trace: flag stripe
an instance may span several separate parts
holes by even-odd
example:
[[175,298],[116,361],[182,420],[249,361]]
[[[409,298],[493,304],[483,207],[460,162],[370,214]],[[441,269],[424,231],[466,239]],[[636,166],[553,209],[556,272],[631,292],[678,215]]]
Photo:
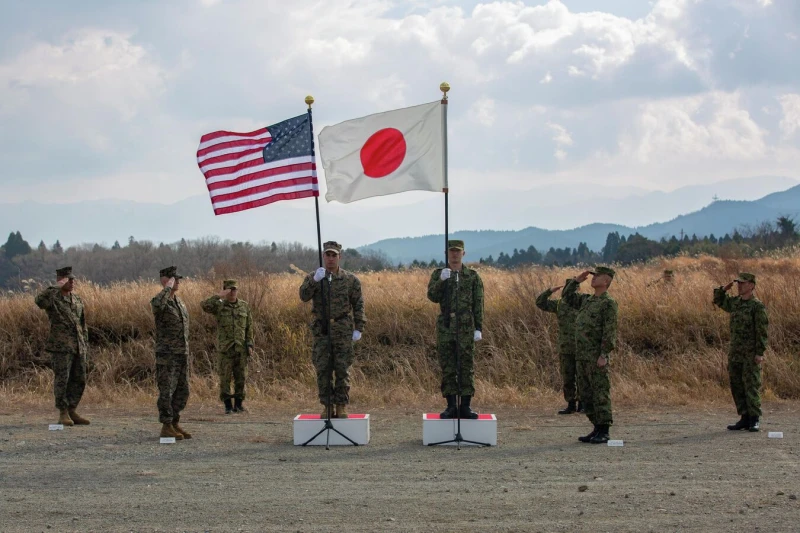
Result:
[[319,196],[318,190],[304,190],[296,192],[286,193],[273,196],[259,200],[224,208],[215,208],[215,215],[229,214],[270,204],[278,201],[299,199]]
[[216,183],[236,180],[245,176],[272,169],[282,168],[299,164],[314,162],[314,156],[302,156],[304,157],[293,158],[267,163],[263,163],[263,159],[259,160],[250,161],[243,164],[223,169],[216,169],[205,172],[207,185],[211,185]]
[[198,160],[203,157],[209,154],[213,154],[219,151],[231,148],[239,148],[243,149],[259,147],[263,148],[265,146],[272,140],[270,135],[267,134],[266,136],[253,139],[240,139],[217,143],[198,150]]
[[309,176],[316,176],[316,166],[312,163],[306,163],[298,165],[292,165],[255,172],[234,180],[219,181],[214,183],[207,184],[210,193],[212,197],[218,194],[222,194],[216,191],[226,191],[241,190],[247,187],[249,183],[256,182],[264,179],[285,176],[289,178]]
[[265,127],[251,132],[242,133],[226,131],[222,130],[204,135],[201,138],[201,144],[199,148],[204,148],[203,143],[226,137],[241,138],[246,138],[257,137],[268,132],[268,128]]
[[200,167],[202,172],[206,172],[223,168],[232,168],[244,163],[255,160],[259,160],[263,161],[263,147],[248,150],[234,154],[228,154],[217,157],[213,157],[203,163]]
[[305,185],[312,186],[317,184],[317,180],[316,176],[309,176],[305,175],[300,177],[293,177],[283,176],[278,180],[259,180],[259,183],[252,182],[247,184],[247,188],[243,189],[226,191],[227,190],[216,191],[212,192],[212,203],[216,205],[221,202],[225,202],[233,200],[240,200],[257,194],[263,192],[284,188],[297,185]]
[[237,205],[246,204],[252,202],[279,195],[300,192],[306,190],[316,192],[318,191],[318,185],[315,184],[310,186],[306,184],[300,185],[291,185],[286,187],[278,188],[249,195],[227,201],[213,202],[214,209],[226,208]]

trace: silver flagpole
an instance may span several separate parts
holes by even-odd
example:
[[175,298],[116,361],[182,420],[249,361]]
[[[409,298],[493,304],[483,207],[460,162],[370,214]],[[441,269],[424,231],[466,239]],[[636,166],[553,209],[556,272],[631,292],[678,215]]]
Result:
[[450,89],[450,85],[446,82],[442,82],[439,87],[443,94],[441,102],[442,108],[442,130],[443,152],[443,166],[444,188],[443,188],[445,204],[445,247],[444,251],[445,257],[445,267],[448,267],[448,252],[449,230],[449,207],[448,203],[449,197],[448,168],[448,154],[447,131],[447,121],[448,99],[447,93]]

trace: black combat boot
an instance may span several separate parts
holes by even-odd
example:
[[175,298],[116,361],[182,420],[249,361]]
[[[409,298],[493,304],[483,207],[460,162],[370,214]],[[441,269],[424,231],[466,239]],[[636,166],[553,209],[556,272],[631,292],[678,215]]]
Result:
[[463,395],[461,399],[460,418],[473,420],[478,419],[478,413],[471,410],[470,406],[471,400],[471,396],[467,395]]
[[447,403],[447,407],[440,415],[440,419],[449,419],[456,418],[458,412],[456,398],[455,394],[446,396]]
[[577,402],[577,407],[576,412],[580,413],[584,413],[585,411],[583,403],[580,401]]
[[565,415],[574,413],[577,411],[576,406],[576,401],[571,399],[568,403],[567,407],[563,409],[558,411],[559,416],[560,415]]
[[589,442],[593,444],[601,444],[606,443],[610,440],[609,429],[609,425],[599,425],[597,432],[595,436],[591,438]]
[[233,410],[231,398],[228,398],[224,400],[225,408],[225,414],[231,414]]
[[740,420],[736,423],[732,425],[728,425],[726,429],[733,431],[741,430],[745,429],[749,429],[750,425],[750,418],[746,415],[741,415]]
[[749,417],[749,425],[748,430],[751,432],[759,432],[760,430],[759,416],[751,416],[753,417]]
[[246,412],[246,410],[243,406],[243,400],[239,398],[236,398],[234,402],[233,412],[236,413],[242,413]]
[[595,425],[594,426],[592,432],[585,436],[579,437],[578,438],[579,441],[585,443],[589,443],[593,437],[594,438],[597,435],[599,426]]

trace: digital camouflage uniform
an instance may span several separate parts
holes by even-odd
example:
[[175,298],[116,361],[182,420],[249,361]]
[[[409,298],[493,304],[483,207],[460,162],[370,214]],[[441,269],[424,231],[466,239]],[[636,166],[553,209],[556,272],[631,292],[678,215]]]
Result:
[[556,314],[558,323],[558,342],[560,361],[560,370],[562,381],[563,398],[568,402],[572,402],[578,400],[576,377],[575,338],[575,319],[577,315],[577,311],[561,299],[552,300],[548,299],[553,294],[553,290],[547,289],[536,298],[536,306],[543,311]]
[[[618,304],[608,293],[597,296],[577,293],[580,283],[573,279],[569,281],[563,291],[562,300],[578,311],[575,322],[575,350],[577,367],[578,387],[586,415],[595,426],[612,425],[613,421],[609,378],[610,354],[616,347]],[[596,362],[601,355],[609,362],[603,367],[599,367]]]
[[[443,281],[440,277],[443,269],[439,268],[433,271],[428,286],[427,296],[429,300],[440,305],[440,314],[437,319],[437,352],[442,373],[441,390],[443,397],[455,395],[474,396],[474,331],[482,331],[484,303],[484,287],[478,272],[463,265],[460,274],[453,271],[450,278]],[[456,345],[461,364],[461,392],[458,389],[456,358]],[[459,281],[456,283],[456,273]]]
[[[157,404],[160,423],[178,423],[181,412],[185,407],[189,396],[188,373],[189,337],[189,316],[185,305],[177,295],[170,297],[171,288],[166,287],[150,301],[155,320],[156,377],[159,391]],[[162,269],[162,276],[175,277],[175,268]]]
[[329,357],[328,328],[330,328],[330,337],[333,355],[333,369],[335,377],[332,404],[346,406],[349,402],[350,381],[349,370],[354,358],[353,343],[353,335],[354,329],[363,332],[366,322],[361,284],[359,279],[352,273],[340,268],[338,273],[332,275],[330,286],[330,318],[328,318],[327,308],[329,299],[328,282],[327,276],[318,282],[314,281],[312,272],[306,276],[299,290],[300,297],[303,302],[312,301],[312,310],[313,320],[310,325],[314,340],[312,355],[312,361],[316,371],[320,403],[327,406],[329,391]]
[[50,354],[54,376],[54,388],[55,406],[60,410],[74,408],[78,406],[86,385],[88,336],[85,318],[84,307],[80,297],[74,294],[62,294],[59,286],[50,286],[42,291],[35,299],[36,305],[47,313],[51,329],[44,349]]
[[728,370],[731,390],[738,414],[742,416],[761,417],[761,401],[760,397],[761,377],[761,366],[755,362],[755,357],[764,355],[768,341],[768,315],[764,304],[755,297],[745,301],[738,296],[734,297],[727,295],[723,287],[714,289],[713,303],[724,311],[730,313],[730,345],[728,355]]
[[[254,346],[252,316],[248,303],[240,299],[232,303],[215,295],[202,302],[202,310],[216,316],[218,333],[217,351],[218,359],[218,372],[220,384],[220,399],[224,401],[233,398],[241,401],[245,400],[245,386],[247,363],[250,349]],[[230,393],[230,384],[232,378],[234,382],[234,393]],[[232,288],[231,284],[226,281],[224,289]]]

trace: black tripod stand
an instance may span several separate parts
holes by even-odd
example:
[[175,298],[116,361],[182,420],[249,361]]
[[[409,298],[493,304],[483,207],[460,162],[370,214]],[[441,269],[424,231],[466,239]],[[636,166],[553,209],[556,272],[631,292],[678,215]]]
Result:
[[327,305],[326,300],[325,290],[322,288],[322,301],[325,314],[325,323],[327,327],[328,355],[328,393],[326,409],[326,416],[323,428],[313,436],[301,445],[306,446],[317,438],[321,433],[326,432],[326,450],[330,450],[330,432],[333,431],[348,441],[355,446],[359,445],[334,427],[331,421],[332,409],[332,397],[334,385],[333,375],[334,365],[334,360],[332,344],[332,335],[331,331],[333,323],[331,319],[331,292],[332,274],[328,272],[327,281]]
[[[461,433],[461,407],[462,385],[462,373],[459,342],[460,324],[460,313],[458,308],[459,298],[459,272],[453,271],[455,286],[455,350],[457,387],[456,402],[457,413],[456,417],[457,421],[457,429],[454,438],[449,440],[433,443],[429,443],[428,446],[433,446],[454,443],[460,451],[461,442],[478,446],[487,447],[491,444],[464,439]],[[445,296],[449,298],[449,293]]]

